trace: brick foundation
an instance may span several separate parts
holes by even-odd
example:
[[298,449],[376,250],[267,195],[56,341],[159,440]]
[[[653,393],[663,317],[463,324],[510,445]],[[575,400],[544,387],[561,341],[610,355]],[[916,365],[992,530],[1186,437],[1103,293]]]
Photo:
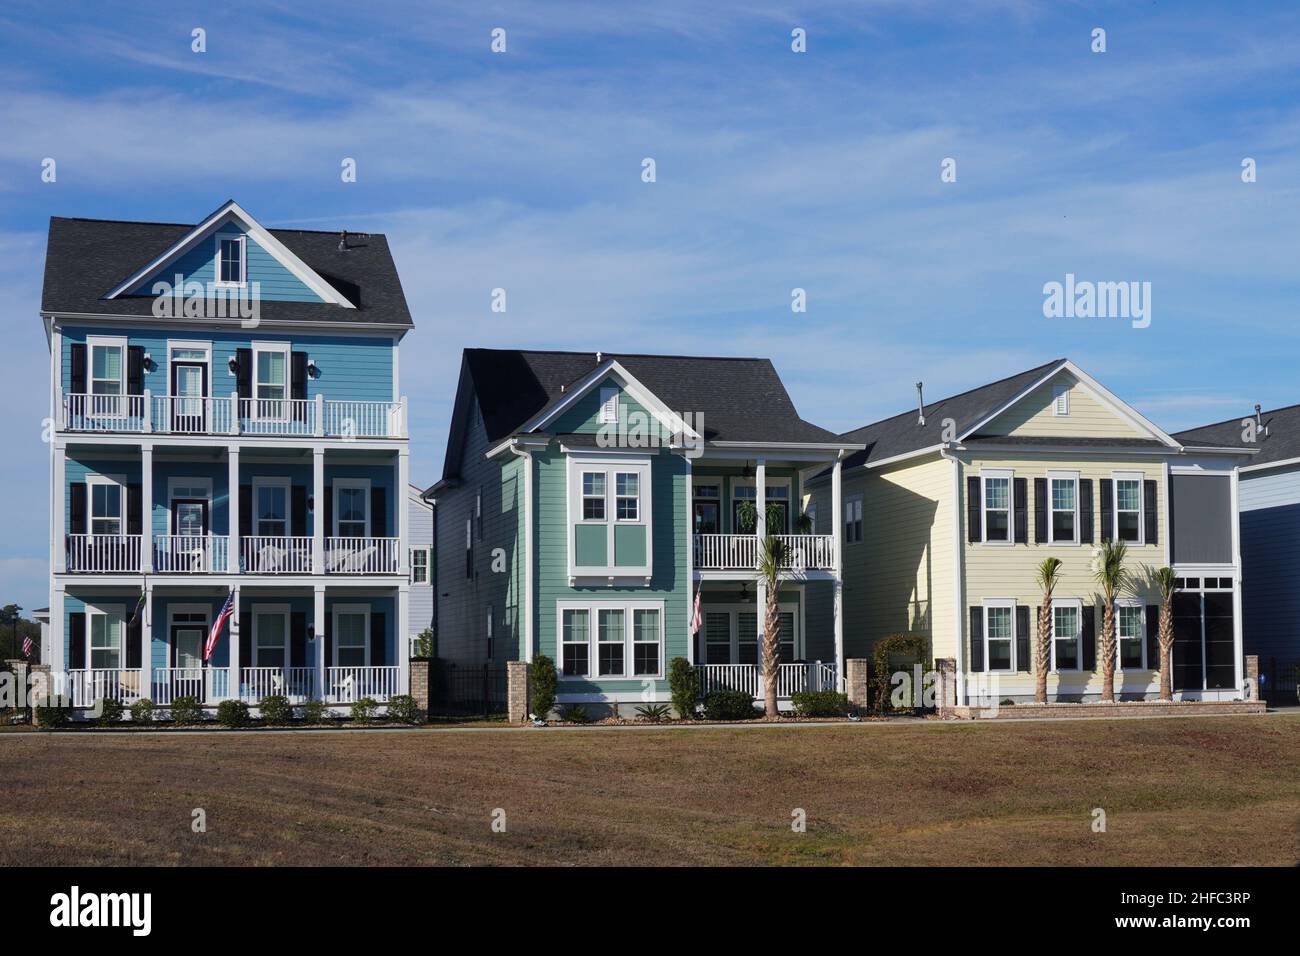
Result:
[[953,707],[948,715],[966,719],[1017,719],[1040,718],[1117,717],[1207,716],[1236,714],[1260,714],[1267,710],[1265,702],[1257,700],[1209,701],[1148,701],[1133,701],[1111,704],[1095,703],[1019,704],[998,706],[996,710],[967,706]]

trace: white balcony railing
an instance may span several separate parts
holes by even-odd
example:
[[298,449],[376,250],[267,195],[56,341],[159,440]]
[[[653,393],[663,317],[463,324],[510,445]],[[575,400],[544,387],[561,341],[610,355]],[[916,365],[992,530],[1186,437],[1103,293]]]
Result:
[[223,535],[158,535],[154,537],[153,554],[154,571],[160,573],[224,573],[228,571],[228,537]]
[[107,433],[120,432],[140,432],[144,430],[146,404],[142,395],[66,394],[63,401],[61,426],[63,430]]
[[225,434],[231,432],[231,421],[232,399],[225,397],[182,397],[161,395],[151,397],[149,430],[160,433],[205,435],[212,434]]
[[305,536],[252,536],[240,539],[241,566],[244,573],[257,574],[309,574],[312,570],[312,538]]
[[93,707],[96,701],[103,699],[118,700],[126,705],[146,695],[141,692],[145,685],[144,671],[140,669],[114,668],[88,668],[67,671],[66,691],[73,707]]
[[[753,570],[757,568],[759,556],[759,538],[752,534],[695,534],[695,568],[705,570]],[[786,570],[833,570],[835,566],[834,535],[794,534],[774,535],[781,546],[781,567]]]
[[314,697],[315,667],[249,667],[241,668],[240,695],[245,702],[255,704],[267,696],[285,696],[294,704]]
[[323,433],[328,436],[336,436],[357,438],[398,437],[404,434],[403,421],[403,407],[402,402],[333,400],[325,403],[324,410]]
[[387,537],[382,538],[368,537],[328,537],[325,543],[325,569],[327,573],[352,574],[386,574],[397,573],[399,569],[400,539]]
[[[758,665],[744,664],[705,664],[697,666],[701,696],[720,690],[735,690],[747,693],[756,700],[761,699],[764,693],[762,672]],[[777,698],[788,699],[795,693],[805,691],[838,690],[835,664],[819,661],[802,663],[779,664],[777,679]]]
[[382,701],[400,693],[400,666],[358,666],[354,667],[326,667],[325,700],[330,703],[349,704],[366,697]]
[[153,703],[159,706],[171,706],[178,697],[191,697],[202,703],[216,702],[227,697],[229,686],[229,669],[224,667],[168,667],[153,669],[151,685]]
[[68,572],[81,573],[127,573],[141,571],[141,535],[84,534],[68,534],[66,538],[66,568]]

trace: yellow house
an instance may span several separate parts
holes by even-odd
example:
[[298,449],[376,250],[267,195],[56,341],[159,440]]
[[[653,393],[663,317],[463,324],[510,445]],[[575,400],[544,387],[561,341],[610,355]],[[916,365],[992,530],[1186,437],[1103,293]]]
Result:
[[[866,449],[845,459],[843,472],[843,587],[844,657],[870,657],[874,643],[887,635],[910,632],[927,638],[934,660],[950,659],[955,665],[958,703],[1034,699],[1033,645],[1041,596],[1035,569],[1048,556],[1063,562],[1053,602],[1049,700],[1098,700],[1102,679],[1097,657],[1104,611],[1092,564],[1101,541],[1124,541],[1133,585],[1117,602],[1116,695],[1126,700],[1158,697],[1158,597],[1149,579],[1156,568],[1171,566],[1181,580],[1175,603],[1174,690],[1183,699],[1230,699],[1241,696],[1243,682],[1236,468],[1246,460],[1241,450],[1175,440],[1066,358],[1015,375],[841,435]],[[823,476],[809,482],[808,506],[823,529],[831,520],[829,483]]]

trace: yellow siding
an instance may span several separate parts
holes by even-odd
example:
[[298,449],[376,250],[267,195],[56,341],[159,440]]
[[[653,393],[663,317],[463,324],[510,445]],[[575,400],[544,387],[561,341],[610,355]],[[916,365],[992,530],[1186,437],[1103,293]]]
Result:
[[[1139,429],[1104,403],[1085,385],[1068,372],[1062,371],[985,426],[979,429],[979,434],[994,435],[1085,437],[1094,438],[1150,438],[1151,434]],[[1054,388],[1058,384],[1069,385],[1069,403],[1068,416],[1056,416],[1053,412]]]

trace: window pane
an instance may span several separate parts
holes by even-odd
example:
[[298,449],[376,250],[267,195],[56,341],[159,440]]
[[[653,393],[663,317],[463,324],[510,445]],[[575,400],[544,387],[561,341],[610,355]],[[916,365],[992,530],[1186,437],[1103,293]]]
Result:
[[120,346],[95,346],[92,350],[92,375],[94,379],[117,380],[121,378],[122,370],[122,350]]
[[1140,482],[1136,480],[1121,480],[1116,482],[1117,502],[1120,510],[1138,510],[1140,506],[1140,497],[1141,489]]
[[1008,509],[1008,491],[1009,479],[1003,478],[990,478],[985,480],[985,493],[986,507],[992,509]]
[[586,676],[589,672],[588,617],[588,611],[580,609],[566,609],[563,613],[563,651],[564,662],[563,673],[567,676]]
[[1118,515],[1118,539],[1125,542],[1135,542],[1139,540],[1139,516],[1136,512],[1122,511]]
[[584,520],[604,520],[605,516],[605,502],[603,498],[585,498],[583,502],[583,516]]
[[259,385],[283,385],[285,381],[285,354],[280,351],[262,351],[257,354],[257,377]]
[[989,640],[989,670],[1009,670],[1011,666],[1011,642],[1007,640]]
[[639,609],[634,611],[634,661],[633,674],[638,675],[656,674],[659,669],[659,613],[657,609]]
[[987,511],[985,518],[986,539],[996,541],[1004,541],[1009,539],[1009,514],[1005,511]]
[[366,615],[362,613],[342,613],[337,616],[337,643],[339,647],[364,647],[366,642]]
[[1052,483],[1052,508],[1059,510],[1066,510],[1073,511],[1075,504],[1075,484],[1073,480],[1054,479]]
[[1012,634],[1012,609],[1008,607],[992,607],[987,609],[988,617],[988,635],[991,639],[1010,638]]
[[588,472],[583,474],[583,492],[584,496],[599,496],[603,497],[605,493],[605,474],[597,472],[593,473]]
[[618,473],[616,476],[616,494],[620,496],[634,496],[638,494],[639,480],[639,475],[635,473]]
[[1054,541],[1072,541],[1074,537],[1074,511],[1054,511],[1052,518],[1052,536]]

